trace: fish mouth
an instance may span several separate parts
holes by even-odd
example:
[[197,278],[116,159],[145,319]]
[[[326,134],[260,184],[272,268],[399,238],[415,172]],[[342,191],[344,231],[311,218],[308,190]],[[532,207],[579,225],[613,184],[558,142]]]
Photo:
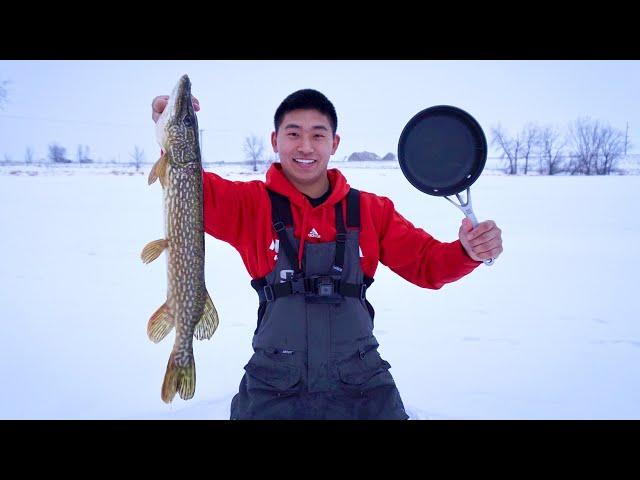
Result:
[[182,116],[189,114],[194,114],[191,98],[191,82],[187,74],[183,74],[178,82],[172,95],[173,103],[172,109],[175,115]]
[[196,117],[191,98],[191,81],[187,74],[183,74],[176,84],[169,98],[166,108],[156,122],[156,138],[162,149],[165,148],[166,132],[168,126],[180,123],[187,117],[191,118],[193,123]]

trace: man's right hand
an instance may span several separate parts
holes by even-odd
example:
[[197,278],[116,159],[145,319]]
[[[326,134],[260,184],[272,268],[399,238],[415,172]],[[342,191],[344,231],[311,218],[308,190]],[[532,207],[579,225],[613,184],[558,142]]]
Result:
[[[155,97],[152,102],[152,118],[154,122],[156,122],[166,107],[168,103],[169,97],[168,95],[161,95]],[[198,112],[200,109],[199,101],[192,95],[192,102],[195,112]]]

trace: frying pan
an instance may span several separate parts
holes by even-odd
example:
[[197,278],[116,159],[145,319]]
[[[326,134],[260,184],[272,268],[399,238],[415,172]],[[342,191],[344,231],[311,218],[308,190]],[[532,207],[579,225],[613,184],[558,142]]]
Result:
[[[480,125],[470,114],[459,108],[448,105],[436,105],[420,111],[408,122],[401,133],[398,145],[398,159],[403,174],[414,187],[428,195],[444,197],[463,212],[475,227],[478,223],[472,208],[470,187],[480,175],[485,165],[487,156],[487,144],[485,135]],[[459,205],[448,197],[454,194],[458,197]],[[493,265],[494,258],[483,261],[487,265]],[[466,201],[461,198],[460,193],[466,189]]]

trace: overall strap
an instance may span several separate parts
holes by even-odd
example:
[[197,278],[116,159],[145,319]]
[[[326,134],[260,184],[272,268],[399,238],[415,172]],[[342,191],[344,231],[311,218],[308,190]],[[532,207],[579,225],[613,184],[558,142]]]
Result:
[[[333,273],[338,274],[342,272],[344,265],[344,261],[346,237],[346,230],[344,222],[342,207],[342,202],[335,205],[336,233],[336,255],[333,267],[332,266]],[[359,191],[355,189],[351,188],[346,196],[347,204],[347,219],[349,227],[360,228],[360,216]]]
[[297,255],[295,249],[286,233],[286,225],[293,226],[293,219],[291,211],[290,202],[287,197],[267,189],[271,201],[272,215],[272,224],[278,236],[280,245],[284,250],[284,252],[294,270],[294,273],[299,274],[301,271],[298,265]]
[[360,228],[360,191],[351,187],[347,195],[347,221],[348,227],[356,228]]
[[342,208],[342,202],[338,202],[335,206],[336,234],[336,250],[334,262],[332,269],[332,274],[341,274],[344,264],[346,236],[346,228],[344,222]]

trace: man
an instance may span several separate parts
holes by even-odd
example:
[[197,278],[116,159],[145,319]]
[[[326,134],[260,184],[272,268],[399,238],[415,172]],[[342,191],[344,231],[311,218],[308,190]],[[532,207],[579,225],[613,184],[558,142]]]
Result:
[[[259,298],[258,320],[252,344],[254,350],[231,406],[231,419],[408,419],[407,415],[386,361],[381,358],[373,331],[374,310],[366,299],[366,290],[371,284],[379,261],[407,280],[422,287],[437,289],[470,273],[485,259],[497,258],[502,251],[501,231],[493,221],[484,221],[474,229],[466,218],[459,229],[459,240],[449,243],[440,242],[402,217],[388,198],[350,188],[340,171],[326,168],[340,142],[334,105],[319,91],[307,89],[290,94],[276,110],[271,143],[280,160],[266,172],[266,181],[234,182],[209,172],[204,173],[204,225],[207,233],[234,246],[241,255]],[[154,98],[152,116],[155,122],[166,105],[168,96]],[[194,108],[199,111],[199,104],[194,97]]]

